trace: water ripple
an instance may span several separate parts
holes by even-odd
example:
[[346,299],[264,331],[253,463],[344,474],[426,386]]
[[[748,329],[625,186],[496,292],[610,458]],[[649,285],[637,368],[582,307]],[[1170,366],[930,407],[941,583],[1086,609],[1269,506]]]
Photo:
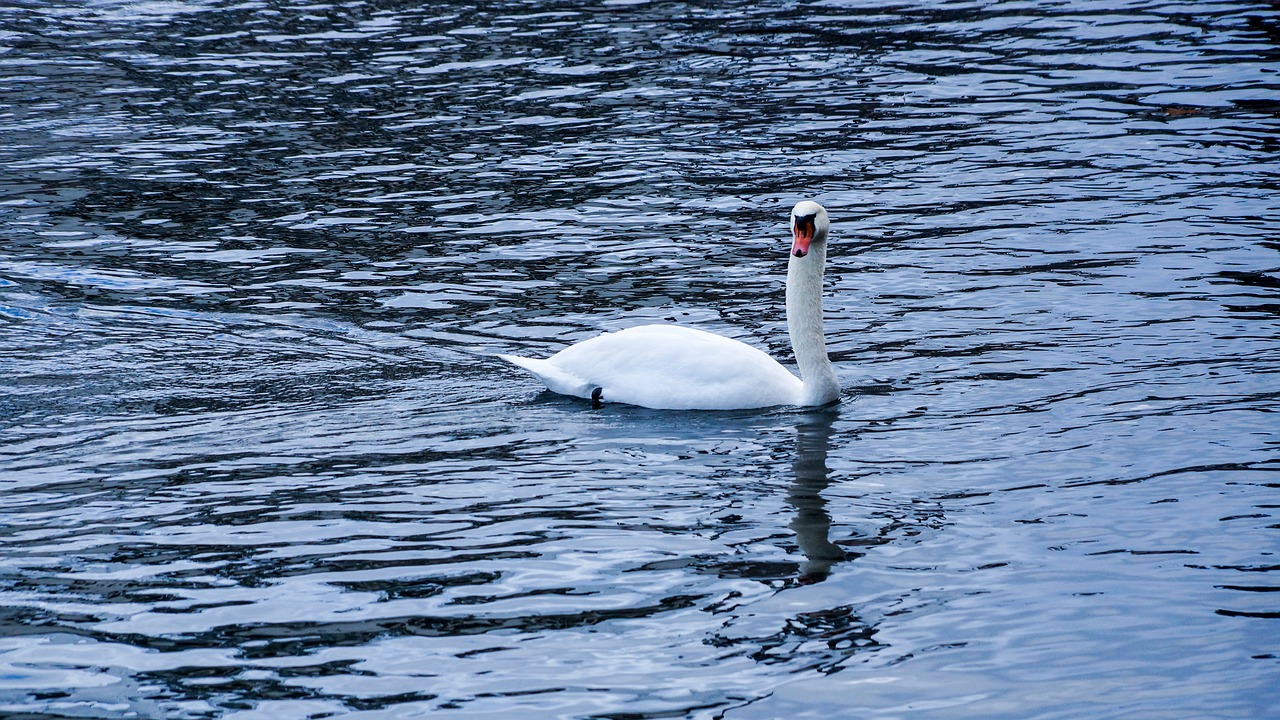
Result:
[[[1004,3],[601,4],[355,5],[95,0],[85,5],[18,3],[0,21],[0,530],[0,712],[105,717],[313,717],[325,714],[484,717],[878,717],[1266,717],[1274,711],[1277,343],[1275,7],[1265,2]],[[837,410],[677,415],[551,397],[492,357],[499,352],[546,354],[592,334],[649,321],[691,323],[789,356],[781,294],[787,208],[802,196],[822,200],[834,218],[826,304],[828,346],[846,392]]]

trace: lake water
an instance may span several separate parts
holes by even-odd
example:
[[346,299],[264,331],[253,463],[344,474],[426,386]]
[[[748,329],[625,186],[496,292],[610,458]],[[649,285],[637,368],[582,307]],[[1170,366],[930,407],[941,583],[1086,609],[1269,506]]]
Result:
[[[20,0],[0,11],[0,707],[8,718],[815,718],[1280,718],[1280,9],[1273,2],[824,0],[819,2],[340,2]],[[664,413],[555,396],[493,355],[545,355],[602,331],[673,320],[746,340],[790,362],[782,300],[790,205],[807,197],[825,203],[833,220],[826,298],[828,344],[845,392],[836,408]]]

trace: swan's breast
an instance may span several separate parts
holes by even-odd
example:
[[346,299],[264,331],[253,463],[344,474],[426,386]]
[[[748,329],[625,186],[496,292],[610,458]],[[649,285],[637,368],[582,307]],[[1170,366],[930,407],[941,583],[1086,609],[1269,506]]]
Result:
[[732,409],[765,407],[799,402],[803,386],[800,380],[763,351],[735,340],[696,329],[674,325],[646,325],[606,334],[576,344],[554,355],[549,362],[601,389],[604,402],[620,402],[661,409]]

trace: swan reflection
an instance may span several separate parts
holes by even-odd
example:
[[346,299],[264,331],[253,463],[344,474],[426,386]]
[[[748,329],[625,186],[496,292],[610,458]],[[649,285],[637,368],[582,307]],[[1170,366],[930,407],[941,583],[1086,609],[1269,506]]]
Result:
[[790,526],[806,559],[800,566],[799,582],[804,583],[820,582],[827,577],[833,564],[847,558],[847,552],[829,540],[831,517],[825,508],[827,501],[821,494],[831,483],[827,460],[834,423],[839,414],[835,409],[821,409],[805,413],[796,426],[796,450],[792,465],[794,479],[785,500],[797,510]]

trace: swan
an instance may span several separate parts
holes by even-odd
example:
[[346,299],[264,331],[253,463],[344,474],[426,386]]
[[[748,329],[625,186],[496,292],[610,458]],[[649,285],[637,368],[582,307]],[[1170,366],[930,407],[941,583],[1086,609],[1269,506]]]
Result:
[[579,342],[545,359],[506,355],[497,356],[531,373],[553,392],[590,399],[595,403],[616,402],[663,410],[726,410],[759,408],[783,405],[822,406],[839,400],[839,383],[826,351],[823,329],[822,290],[829,220],[826,210],[814,201],[802,201],[794,206],[790,220],[793,235],[786,284],[786,305],[788,329],[799,373],[799,378],[763,351],[739,341],[694,328],[671,324],[643,325],[601,335]]

